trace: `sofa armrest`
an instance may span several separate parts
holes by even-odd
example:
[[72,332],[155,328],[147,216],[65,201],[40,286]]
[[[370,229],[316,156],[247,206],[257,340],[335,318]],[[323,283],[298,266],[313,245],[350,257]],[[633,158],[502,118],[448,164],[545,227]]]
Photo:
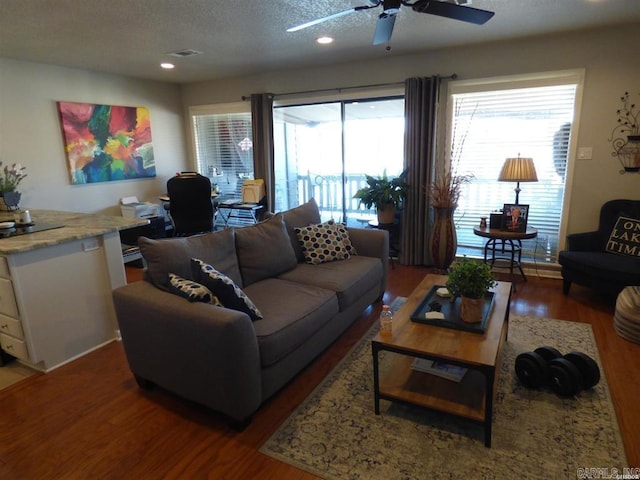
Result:
[[382,297],[386,288],[388,271],[389,255],[389,235],[388,231],[377,229],[370,229],[351,227],[347,227],[350,239],[358,254],[361,255],[380,259],[383,267],[383,277],[381,283],[381,289],[380,296]]
[[594,231],[592,232],[576,233],[567,235],[567,249],[571,251],[602,251],[604,248],[602,236],[599,231]]
[[250,318],[244,313],[199,302],[192,303],[181,297],[159,289],[146,281],[140,281],[117,288],[113,292],[113,298],[124,347],[131,371],[136,375],[161,386],[183,397],[205,405],[223,413],[238,421],[244,421],[258,408],[262,401],[260,360],[256,334]]

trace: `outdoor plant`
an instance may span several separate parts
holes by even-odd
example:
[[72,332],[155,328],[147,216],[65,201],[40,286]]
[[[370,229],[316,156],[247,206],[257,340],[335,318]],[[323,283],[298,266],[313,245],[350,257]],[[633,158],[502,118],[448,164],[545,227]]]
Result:
[[382,209],[387,205],[392,204],[397,208],[401,207],[407,192],[409,186],[406,182],[406,171],[401,173],[398,177],[393,178],[389,178],[384,170],[382,176],[376,177],[365,174],[367,186],[360,189],[356,192],[353,198],[357,198],[367,208],[374,206],[378,209]]
[[465,257],[453,263],[450,270],[446,286],[452,296],[456,297],[461,296],[477,299],[482,298],[488,289],[496,285],[490,266],[482,262],[469,259]]
[[[19,164],[14,163],[10,168],[7,164],[0,172],[0,193],[11,192],[15,191],[20,182],[28,175],[25,173],[26,167]],[[2,163],[0,160],[0,167],[2,167]]]

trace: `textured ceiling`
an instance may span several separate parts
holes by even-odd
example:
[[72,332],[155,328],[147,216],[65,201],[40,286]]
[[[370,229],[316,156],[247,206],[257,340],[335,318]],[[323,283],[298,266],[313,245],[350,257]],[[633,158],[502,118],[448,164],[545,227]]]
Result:
[[[400,8],[389,52],[384,45],[372,46],[372,40],[377,16],[383,7],[353,13],[294,33],[287,33],[285,28],[361,5],[368,4],[368,0],[111,0],[0,0],[0,57],[66,66],[143,78],[181,83],[256,73],[276,69],[335,63],[397,55],[449,46],[507,39],[640,21],[640,0],[473,0],[473,7],[494,11],[495,15],[484,27],[415,12],[405,6]],[[185,58],[171,58],[167,53],[183,49],[195,49],[203,54]],[[314,40],[321,35],[335,36],[335,42],[328,46],[318,46]],[[177,64],[173,71],[163,71],[158,66],[164,60]]]

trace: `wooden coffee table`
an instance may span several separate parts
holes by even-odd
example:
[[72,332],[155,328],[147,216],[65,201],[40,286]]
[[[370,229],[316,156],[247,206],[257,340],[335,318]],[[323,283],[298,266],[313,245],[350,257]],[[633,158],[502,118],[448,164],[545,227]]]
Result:
[[[411,321],[410,316],[434,285],[446,285],[447,276],[429,274],[419,284],[393,318],[393,336],[384,338],[378,334],[372,341],[375,413],[380,414],[379,404],[381,399],[412,404],[465,418],[484,425],[486,447],[491,447],[493,401],[495,396],[499,369],[502,359],[502,349],[507,338],[511,282],[498,282],[494,290],[494,304],[484,333],[482,334],[429,325]],[[459,383],[412,369],[411,365],[415,357],[431,360],[439,360],[469,369]],[[394,352],[385,356],[384,365],[380,365],[379,351]]]

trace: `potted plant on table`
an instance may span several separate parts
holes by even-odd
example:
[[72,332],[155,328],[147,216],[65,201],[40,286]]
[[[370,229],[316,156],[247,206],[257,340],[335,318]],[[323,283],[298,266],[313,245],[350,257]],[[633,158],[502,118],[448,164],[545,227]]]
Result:
[[457,261],[452,265],[446,285],[449,292],[454,298],[461,297],[461,316],[462,320],[468,323],[476,323],[482,321],[484,302],[484,296],[489,289],[496,285],[490,266],[482,262],[468,259],[466,257]]
[[[25,172],[26,167],[15,163],[10,167],[4,165],[4,169],[0,170],[0,210],[10,211],[19,209],[18,205],[22,194],[16,190],[21,181],[27,176]],[[2,163],[0,160],[0,167],[2,167]]]
[[401,208],[403,202],[406,196],[409,185],[406,182],[406,171],[401,173],[398,177],[393,178],[389,178],[384,170],[382,176],[376,177],[365,174],[367,186],[360,189],[356,192],[353,198],[359,199],[361,204],[368,208],[376,207],[379,224],[389,224],[393,223],[396,209]]

